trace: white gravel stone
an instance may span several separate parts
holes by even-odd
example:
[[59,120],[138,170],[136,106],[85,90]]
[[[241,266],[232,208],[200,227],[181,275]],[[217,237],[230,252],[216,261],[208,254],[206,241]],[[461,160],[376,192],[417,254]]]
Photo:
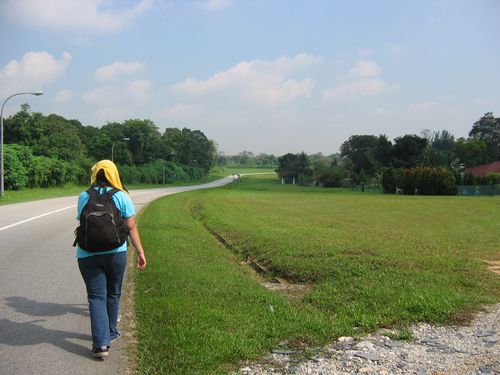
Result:
[[[343,337],[317,352],[313,358],[303,360],[301,356],[271,354],[259,363],[245,363],[237,373],[252,375],[289,374],[326,374],[340,375],[355,374],[451,374],[455,375],[478,374],[500,374],[500,303],[489,307],[476,316],[469,326],[434,326],[423,323],[411,327],[414,339],[410,342],[393,340],[385,335],[394,333],[385,330],[357,339],[350,337]],[[368,354],[372,361],[366,357],[360,359],[359,354]]]

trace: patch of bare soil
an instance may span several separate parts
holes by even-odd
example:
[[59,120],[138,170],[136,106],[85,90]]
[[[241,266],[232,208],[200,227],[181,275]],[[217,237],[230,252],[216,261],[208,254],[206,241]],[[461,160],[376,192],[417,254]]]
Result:
[[487,262],[488,266],[487,269],[492,272],[497,273],[495,274],[500,275],[500,260],[497,260],[493,261],[489,261]]

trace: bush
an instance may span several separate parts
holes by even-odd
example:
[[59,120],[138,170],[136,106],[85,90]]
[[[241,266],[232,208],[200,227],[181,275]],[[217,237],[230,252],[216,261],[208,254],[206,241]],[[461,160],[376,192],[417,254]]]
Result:
[[463,185],[469,186],[480,185],[493,185],[500,184],[500,173],[491,173],[486,176],[476,177],[474,175],[470,174],[465,174],[463,178]]
[[318,176],[316,176],[316,180],[325,187],[341,187],[342,183],[346,176],[346,171],[342,168],[337,166],[333,166],[325,169],[320,172]]
[[173,183],[177,181],[182,181],[186,180],[186,174],[183,168],[172,162],[166,162],[165,165],[165,182],[168,183]]
[[15,190],[19,190],[28,187],[29,180],[28,177],[28,172],[22,162],[21,163],[23,152],[23,146],[13,145],[5,145],[4,156],[4,167],[5,171],[4,176],[4,183],[5,189]]
[[162,160],[158,160],[149,164],[138,166],[128,166],[126,165],[118,167],[122,181],[122,183],[127,184],[144,183],[157,184],[163,183],[165,176],[165,183],[183,182],[190,181],[197,181],[206,174],[203,168],[197,167],[180,166],[172,162],[165,162]]
[[[5,188],[12,190],[41,187],[58,186],[69,183],[89,184],[91,167],[95,163],[90,159],[83,158],[74,162],[68,162],[56,158],[44,156],[34,156],[30,147],[16,144],[7,144],[5,148]],[[206,174],[204,169],[200,167],[179,166],[173,162],[166,162],[157,159],[154,163],[138,166],[118,166],[122,181],[125,185],[139,183],[158,184],[163,182],[168,183],[187,181],[197,181]]]
[[83,175],[87,176],[85,182],[88,182],[88,174],[80,164],[76,163],[70,163],[56,158],[52,158],[44,156],[34,156],[30,148],[26,146],[18,145],[5,145],[5,160],[6,178],[5,183],[6,189],[17,190],[27,188],[31,188],[55,186],[59,186],[70,182],[75,183],[79,182]]
[[456,186],[456,178],[452,172],[444,168],[434,168],[426,167],[424,168],[398,169],[392,168],[384,168],[382,176],[382,182],[384,193],[394,193],[397,188],[401,188],[404,194],[441,195],[455,195],[457,191]]
[[387,194],[395,193],[397,188],[401,188],[402,184],[402,169],[393,168],[388,166],[387,168],[383,168],[382,175],[382,182],[383,192]]

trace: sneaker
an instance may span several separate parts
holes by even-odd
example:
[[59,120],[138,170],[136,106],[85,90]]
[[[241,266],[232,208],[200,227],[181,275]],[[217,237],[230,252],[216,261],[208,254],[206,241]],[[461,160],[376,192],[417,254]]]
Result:
[[100,358],[107,357],[109,353],[109,346],[101,346],[99,347],[93,347],[92,350],[92,356],[95,358]]
[[115,337],[111,339],[111,342],[113,342],[121,337],[121,335],[119,332]]

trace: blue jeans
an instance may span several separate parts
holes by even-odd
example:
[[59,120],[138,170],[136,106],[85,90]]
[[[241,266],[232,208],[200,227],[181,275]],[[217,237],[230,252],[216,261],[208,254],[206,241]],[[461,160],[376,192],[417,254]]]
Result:
[[94,347],[107,346],[111,346],[111,340],[117,337],[119,334],[117,327],[117,323],[122,283],[126,265],[126,252],[116,252],[118,253],[98,255],[85,258],[78,258],[78,264],[79,268],[86,285],[90,314],[92,338]]

